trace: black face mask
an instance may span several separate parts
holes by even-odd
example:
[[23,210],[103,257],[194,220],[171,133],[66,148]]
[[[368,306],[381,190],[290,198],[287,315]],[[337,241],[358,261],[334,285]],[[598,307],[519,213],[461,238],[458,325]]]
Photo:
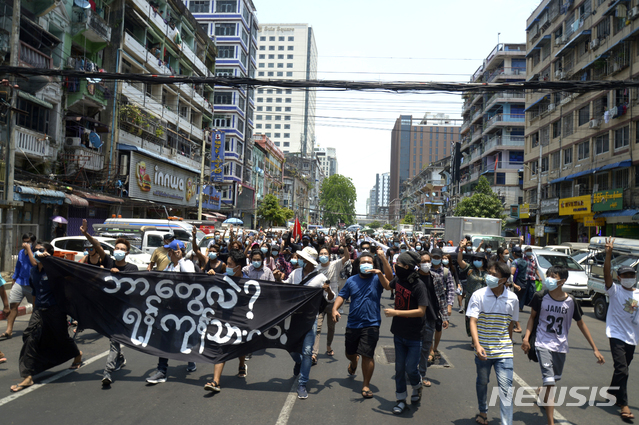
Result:
[[340,248],[339,251],[338,250],[340,256],[343,256],[344,254],[344,249],[342,248]]
[[412,274],[414,270],[410,269],[406,269],[402,267],[396,267],[396,274],[399,279],[400,280],[404,281],[408,279],[408,277]]
[[308,240],[303,240],[302,244],[304,245],[302,246],[306,246],[304,247],[308,246],[309,242]]

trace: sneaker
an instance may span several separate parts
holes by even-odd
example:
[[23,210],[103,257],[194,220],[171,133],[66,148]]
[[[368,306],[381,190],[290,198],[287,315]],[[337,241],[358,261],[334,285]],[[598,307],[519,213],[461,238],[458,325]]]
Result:
[[245,356],[245,361],[247,361],[251,359],[252,357],[252,353],[250,353]]
[[295,363],[293,371],[294,376],[296,376],[300,374],[301,368],[301,363]]
[[460,308],[458,312],[461,314],[465,313],[464,312],[464,309],[462,308]]
[[102,381],[102,386],[110,386],[112,383],[113,382],[111,376],[109,372],[105,372]]
[[195,372],[197,369],[197,367],[195,363],[192,366],[190,365],[187,366],[186,371],[189,372]]
[[162,383],[166,382],[167,378],[166,377],[166,373],[159,370],[155,370],[157,371],[154,373],[146,379],[146,382],[150,384],[155,384]]
[[298,388],[297,392],[298,396],[298,399],[306,399],[308,398],[308,394],[305,385],[299,385]]
[[127,363],[125,358],[123,357],[125,356],[120,356],[120,358],[119,358],[115,368],[114,371],[118,371],[122,369],[126,364]]

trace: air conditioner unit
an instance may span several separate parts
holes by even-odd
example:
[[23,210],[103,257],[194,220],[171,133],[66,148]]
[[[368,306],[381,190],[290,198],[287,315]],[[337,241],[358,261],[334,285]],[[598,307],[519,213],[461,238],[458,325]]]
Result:
[[552,103],[548,105],[548,111],[551,112],[555,110],[555,105],[556,104]]
[[629,18],[633,19],[637,19],[639,16],[639,6],[636,6],[631,9],[630,10],[628,13]]
[[562,71],[560,70],[556,70],[555,73],[555,77],[558,78],[562,78],[561,75],[562,75]]
[[68,146],[80,146],[82,145],[81,140],[81,138],[77,137],[67,137],[65,140],[65,145]]
[[562,71],[560,74],[560,77],[558,78],[563,79],[567,78],[567,73]]
[[589,123],[589,128],[592,129],[596,129],[600,127],[600,123],[598,119],[591,119]]
[[597,38],[596,38],[591,41],[590,46],[591,50],[594,50],[598,48],[600,43],[599,39]]

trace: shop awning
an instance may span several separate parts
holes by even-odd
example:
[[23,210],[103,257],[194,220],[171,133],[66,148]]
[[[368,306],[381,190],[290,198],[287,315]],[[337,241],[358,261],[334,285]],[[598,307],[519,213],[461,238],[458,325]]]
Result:
[[569,224],[573,221],[572,217],[562,217],[558,218],[549,219],[546,224],[557,225],[564,225]]
[[18,97],[34,103],[44,107],[48,109],[53,109],[53,105],[50,103],[44,100],[40,99],[35,96],[24,91],[19,91],[18,93]]
[[566,180],[573,180],[580,177],[597,172],[600,169],[598,168],[593,168],[595,169],[590,169],[586,170],[576,173],[570,175],[566,177]]
[[147,150],[134,146],[118,143],[117,148],[118,150],[139,152],[140,153],[150,157],[186,170],[197,174],[198,175],[200,174],[200,170],[199,170],[166,158],[162,156]]
[[602,212],[594,215],[595,218],[620,217],[633,217],[633,220],[635,215],[639,213],[639,210],[635,209],[624,209],[626,210],[616,211],[612,211]]
[[565,176],[553,180],[549,182],[549,184],[553,184],[562,182],[568,180],[568,178],[569,177]]
[[550,95],[544,95],[546,96],[542,96],[541,98],[534,102],[526,108],[525,107],[524,112],[528,111],[528,110],[536,105],[540,102],[547,98]]
[[574,47],[575,42],[579,39],[583,37],[591,34],[591,30],[586,30],[582,31],[574,37],[561,48],[555,55],[555,57],[558,57],[565,49]]
[[77,207],[87,207],[89,206],[89,202],[85,199],[73,194],[65,194],[66,198],[64,201],[65,204],[68,204]]
[[18,185],[14,186],[15,200],[25,202],[36,203],[39,196],[40,202],[44,204],[53,204],[62,205],[65,198],[65,194],[59,191],[47,189],[43,189],[27,186]]
[[624,160],[626,161],[622,161],[607,165],[597,169],[597,172],[607,171],[608,170],[618,168],[626,168],[631,166],[633,161],[629,160]]
[[78,191],[78,194],[82,197],[90,201],[103,203],[107,203],[112,204],[117,203],[121,204],[125,201],[121,198],[118,198],[109,196]]

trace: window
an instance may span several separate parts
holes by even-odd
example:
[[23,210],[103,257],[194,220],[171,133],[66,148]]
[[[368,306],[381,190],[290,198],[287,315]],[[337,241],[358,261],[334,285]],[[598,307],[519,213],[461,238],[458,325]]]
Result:
[[274,137],[276,138],[280,138],[281,136],[281,134],[279,133],[274,133]]
[[278,98],[280,97],[276,98],[276,103],[282,103],[282,98]]
[[294,46],[290,45],[292,46],[288,46],[288,51],[293,51],[294,50]]
[[259,46],[259,50],[262,51],[266,50],[265,47],[266,46]]
[[589,122],[590,120],[590,116],[589,105],[586,105],[586,106],[580,109],[579,110],[579,115],[578,117],[579,121],[578,125],[581,126]]
[[581,143],[577,145],[578,155],[578,161],[580,161],[589,158],[590,146],[590,141],[586,141]]
[[290,42],[294,41],[294,36],[289,36],[288,39],[289,43]]
[[275,55],[273,54],[269,54],[268,57],[269,60],[273,60],[275,57]]
[[234,58],[235,56],[235,47],[233,46],[219,46],[218,49],[218,58]]
[[280,145],[280,142],[274,142],[277,147],[281,146]]
[[216,13],[232,13],[237,11],[237,0],[217,0],[216,3]]
[[277,112],[281,112],[282,108],[280,107],[276,107],[275,110]]
[[272,112],[272,107],[271,106],[267,106],[266,109],[266,111],[270,112],[271,110]]
[[274,118],[275,116],[275,120],[281,121],[281,117],[283,116],[279,115],[275,115]]
[[226,104],[228,105],[233,104],[233,94],[230,92],[216,92],[214,98],[214,104]]
[[[290,147],[290,142],[284,142],[283,145],[283,147]],[[286,151],[285,153],[287,153]]]
[[265,66],[265,64],[263,63],[259,63],[258,66],[258,68],[264,68]]
[[231,127],[231,117],[218,115],[214,115],[213,122],[214,127],[222,128],[226,128]]
[[279,77],[283,77],[283,72],[277,72],[277,76]]
[[236,34],[236,24],[232,23],[216,23],[215,26],[215,35],[218,36],[232,36]]
[[262,36],[258,39],[260,39],[260,41],[266,41],[266,37],[264,36]]
[[562,132],[565,137],[569,136],[574,133],[573,132],[573,114],[572,112],[568,114],[562,119],[563,126],[562,131]]
[[272,127],[272,125],[270,124],[265,124],[265,129],[271,129]]
[[291,107],[286,107],[284,108],[285,112],[291,112]]
[[268,103],[272,103],[273,99],[274,98],[269,97],[267,99],[266,97],[266,102]]
[[595,176],[595,183],[597,186],[597,191],[609,190],[608,183],[608,172]]
[[269,36],[269,41],[275,41],[275,36]]
[[260,54],[259,57],[259,59],[263,59],[261,60],[265,59],[265,55],[264,54]]
[[554,169],[555,170],[560,168],[560,152],[555,152],[551,154],[551,159],[552,169]]
[[531,176],[535,176],[537,174],[538,168],[538,161],[534,161],[532,162],[531,163]]
[[261,112],[263,111],[263,107],[261,106],[257,106],[256,110],[258,111],[256,112]]
[[605,39],[609,34],[610,36],[610,19],[604,19],[597,25],[596,30],[596,32],[597,38],[601,40]]
[[256,128],[258,129],[262,129],[262,124],[256,124]]
[[286,138],[290,138],[290,133],[284,133],[284,136],[282,137]]
[[49,120],[50,110],[42,107],[36,104],[18,97],[18,109],[27,112],[27,115],[23,114],[17,114],[17,124],[22,127],[42,133],[49,134]]
[[284,51],[284,46],[278,46],[278,51]]
[[277,129],[281,129],[281,124],[275,124],[274,128]]
[[266,115],[265,118],[267,120],[272,120],[272,115]]
[[564,149],[564,165],[567,165],[572,164],[572,147]]
[[614,146],[615,150],[629,146],[629,126],[627,126],[614,130]]
[[294,55],[290,54],[288,54],[287,57],[288,60],[292,60],[294,59]]
[[262,118],[263,116],[258,114],[257,116],[256,114],[256,120],[262,120]]
[[561,133],[561,121],[559,120],[552,124],[552,137],[555,138],[560,137]]
[[284,129],[290,129],[290,124],[285,124],[284,127]]
[[595,139],[595,154],[598,155],[609,152],[609,136],[606,132],[606,134],[599,136]]
[[268,68],[274,68],[274,63],[268,63]]
[[615,189],[624,189],[629,187],[629,170],[627,167],[626,169],[618,170],[613,173],[614,179],[614,183]]
[[274,73],[272,72],[269,72],[268,71],[267,76],[271,77],[274,76]]
[[291,77],[293,76],[293,72],[289,71],[287,71],[286,74],[287,77]]
[[275,46],[269,46],[269,51],[274,51],[275,50]]
[[280,54],[278,56],[278,60],[282,60],[284,59],[284,55]]
[[292,103],[292,98],[285,98],[285,103]]
[[263,72],[258,72],[258,76],[263,77],[264,76],[264,72],[262,71]]
[[206,0],[204,1],[192,0],[190,1],[189,2],[189,10],[193,13],[209,13],[210,11],[210,1]]
[[290,115],[286,115],[284,118],[285,121],[289,121],[291,120],[291,116]]
[[278,41],[282,42],[285,41],[285,37],[283,36],[279,36],[278,39]]

